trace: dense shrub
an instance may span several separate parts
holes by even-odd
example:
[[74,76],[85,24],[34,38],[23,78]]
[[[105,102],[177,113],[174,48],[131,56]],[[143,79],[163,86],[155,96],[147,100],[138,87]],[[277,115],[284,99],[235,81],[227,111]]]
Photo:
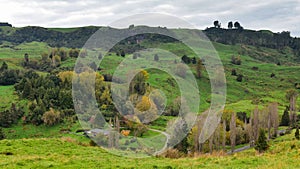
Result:
[[52,126],[56,124],[60,121],[60,112],[53,110],[55,109],[50,108],[50,110],[44,113],[42,117],[42,119],[44,123],[45,124],[49,126]]
[[0,127],[8,127],[12,126],[12,125],[17,123],[18,121],[23,115],[24,114],[23,107],[20,107],[13,103],[11,106],[12,107],[8,110],[6,110],[2,112],[0,112]]

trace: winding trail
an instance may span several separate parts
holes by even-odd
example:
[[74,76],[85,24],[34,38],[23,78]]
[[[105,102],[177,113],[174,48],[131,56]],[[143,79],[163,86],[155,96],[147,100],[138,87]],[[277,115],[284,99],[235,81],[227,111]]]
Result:
[[154,129],[152,129],[150,128],[149,130],[160,133],[166,137],[166,139],[164,147],[160,150],[155,152],[154,155],[157,155],[163,152],[168,148],[168,144],[170,137],[171,136],[167,133],[166,132]]

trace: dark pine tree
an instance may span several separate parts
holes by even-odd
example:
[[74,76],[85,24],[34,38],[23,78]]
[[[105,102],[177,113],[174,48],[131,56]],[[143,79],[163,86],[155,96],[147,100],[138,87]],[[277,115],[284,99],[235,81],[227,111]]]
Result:
[[290,120],[289,115],[289,111],[287,106],[285,110],[284,111],[284,112],[282,116],[281,123],[280,125],[283,126],[289,126]]
[[268,149],[269,145],[268,145],[266,136],[265,135],[265,131],[262,129],[260,129],[259,134],[258,140],[257,140],[255,148],[258,152],[259,150],[259,153],[261,153]]

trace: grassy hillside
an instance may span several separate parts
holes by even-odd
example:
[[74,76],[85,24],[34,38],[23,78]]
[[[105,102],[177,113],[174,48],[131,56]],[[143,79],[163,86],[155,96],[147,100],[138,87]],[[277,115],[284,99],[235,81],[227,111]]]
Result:
[[[280,113],[282,113],[284,108],[287,104],[285,97],[286,90],[293,88],[295,88],[295,83],[300,83],[300,74],[297,73],[300,67],[298,64],[284,64],[279,66],[272,62],[272,58],[276,57],[285,58],[285,55],[292,55],[292,53],[284,54],[280,53],[275,50],[267,48],[256,48],[251,46],[239,45],[226,45],[218,43],[213,43],[221,59],[225,69],[227,85],[227,103],[226,108],[236,111],[243,111],[249,114],[255,107],[257,100],[259,103],[260,107],[270,102],[277,101],[279,104]],[[41,54],[45,52],[49,52],[50,48],[46,43],[32,42],[15,46],[13,45],[3,45],[0,49],[0,64],[3,60],[8,63],[9,68],[16,69],[23,69],[21,63],[24,59],[24,53],[28,53],[31,60],[40,58]],[[168,80],[170,76],[160,71],[149,70],[150,76],[149,82],[153,87],[162,89],[168,98],[168,105],[180,94],[169,87]],[[191,57],[193,56],[191,51],[180,43],[173,43],[155,44],[145,42],[143,45],[154,48],[159,47],[160,49],[170,51],[175,53],[180,57],[185,54]],[[201,94],[201,100],[200,111],[206,110],[209,106],[210,84],[208,76],[204,71],[204,77],[198,80],[199,87]],[[122,61],[124,58],[111,53],[110,56],[105,57],[100,66],[103,74],[112,74]],[[61,63],[61,67],[68,67],[72,68],[75,64],[76,59],[69,59]],[[242,65],[235,65],[231,63],[231,57],[234,56],[240,55],[242,60]],[[243,75],[244,77],[242,82],[236,82],[236,76],[231,75],[231,69],[236,69],[237,73]],[[271,62],[264,62],[257,59],[258,56]],[[95,51],[90,51],[89,54],[96,55]],[[194,65],[190,65],[192,70],[195,72]],[[266,54],[265,55],[257,55],[257,52]],[[126,56],[126,58],[132,58],[131,54]],[[257,67],[259,70],[253,70],[253,67]],[[143,58],[139,58],[140,62],[143,62]],[[270,77],[273,72],[275,77]],[[173,64],[173,60],[168,61]]]
[[259,154],[253,149],[232,155],[223,155],[215,153],[212,155],[202,155],[196,158],[191,158],[171,159],[154,157],[143,159],[135,159],[116,156],[106,152],[100,148],[88,146],[87,142],[83,140],[79,141],[76,139],[71,137],[67,137],[47,139],[32,139],[4,140],[0,141],[0,167],[3,168],[213,168],[230,168],[234,169],[243,168],[270,168],[274,169],[289,168],[299,168],[300,166],[299,158],[300,152],[300,142],[294,139],[294,133],[290,134],[276,139],[270,143],[271,147],[268,151],[262,154]]

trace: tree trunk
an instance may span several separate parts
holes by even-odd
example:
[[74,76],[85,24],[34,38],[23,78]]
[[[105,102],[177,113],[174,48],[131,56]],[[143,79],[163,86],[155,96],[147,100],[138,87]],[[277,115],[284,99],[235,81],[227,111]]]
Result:
[[235,148],[236,142],[236,120],[235,113],[232,113],[232,115],[230,125],[230,132],[231,148],[231,152],[233,153]]
[[223,138],[222,143],[223,151],[225,151],[225,150],[226,146],[225,148],[226,144],[226,120],[223,120]]

